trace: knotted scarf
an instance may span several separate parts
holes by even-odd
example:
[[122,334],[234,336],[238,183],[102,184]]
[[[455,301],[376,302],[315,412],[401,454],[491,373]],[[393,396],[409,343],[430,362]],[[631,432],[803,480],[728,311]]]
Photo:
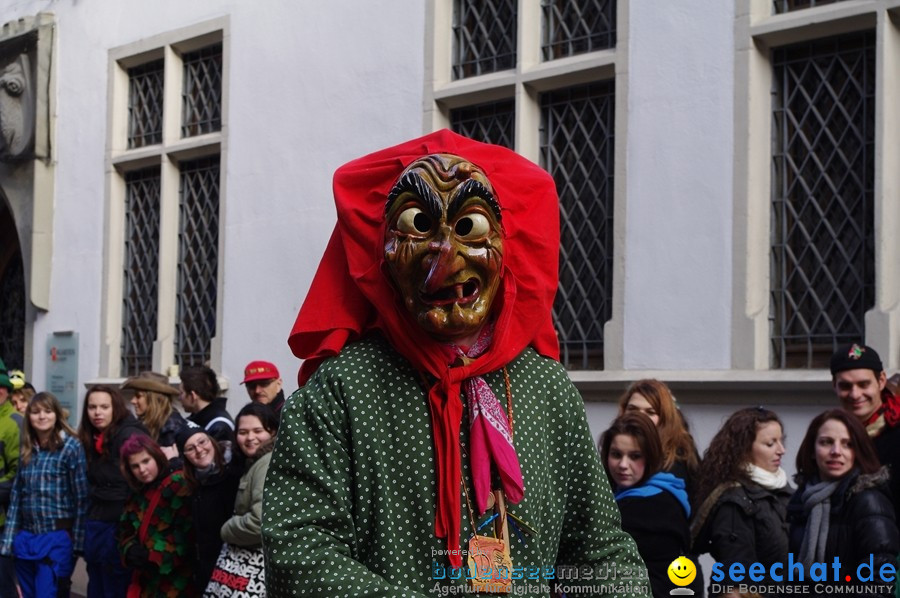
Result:
[[788,485],[788,481],[786,473],[783,468],[779,467],[776,472],[770,472],[752,463],[746,463],[746,470],[751,480],[752,481],[762,487],[769,490],[777,490],[783,488]]
[[900,398],[896,397],[889,389],[885,388],[881,393],[882,405],[879,409],[875,411],[865,423],[868,435],[873,438],[878,436],[886,425],[892,428],[900,425]]
[[[469,456],[478,513],[482,515],[487,509],[488,498],[491,493],[491,463],[496,467],[506,499],[513,503],[519,503],[524,495],[524,486],[519,462],[513,443],[510,423],[498,399],[482,376],[474,376],[462,382],[468,401],[470,439]],[[475,344],[467,351],[454,347],[458,354],[475,359],[490,346],[493,334],[493,324],[485,326]]]
[[[434,534],[445,539],[452,567],[462,566],[459,549],[461,501],[460,425],[462,417],[461,386],[466,380],[503,368],[529,346],[548,358],[559,359],[559,345],[550,315],[558,283],[559,207],[554,181],[544,170],[509,149],[470,140],[445,129],[354,160],[338,169],[333,179],[338,221],[288,340],[294,354],[305,359],[298,377],[301,387],[324,359],[336,355],[345,345],[377,329],[416,370],[437,380],[428,390],[435,453],[437,499]],[[404,169],[416,159],[436,152],[459,155],[481,168],[490,180],[502,212],[503,258],[500,287],[490,313],[495,324],[490,346],[470,363],[457,363],[453,349],[426,334],[407,313],[384,266],[385,203],[389,191]]]
[[841,479],[833,481],[824,481],[809,485],[803,491],[801,497],[804,511],[807,515],[807,520],[799,554],[800,560],[808,570],[814,562],[825,562],[825,551],[829,529],[830,517],[831,497],[840,484]]

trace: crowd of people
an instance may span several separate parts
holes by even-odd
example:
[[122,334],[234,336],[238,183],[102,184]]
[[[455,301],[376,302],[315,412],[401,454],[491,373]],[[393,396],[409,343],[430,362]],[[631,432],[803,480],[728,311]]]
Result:
[[[77,431],[68,424],[68,413],[52,393],[32,391],[22,407],[12,399],[25,385],[24,373],[10,372],[0,363],[0,515],[0,597],[33,597],[68,596],[77,557],[85,559],[89,597],[226,596],[237,588],[251,596],[265,596],[261,531],[262,491],[284,400],[281,377],[274,363],[254,360],[245,369],[244,384],[251,400],[233,419],[226,409],[215,371],[203,366],[184,368],[177,389],[164,375],[145,371],[117,386],[96,384],[86,390]],[[228,559],[244,559],[237,566]],[[181,416],[177,400],[188,417]]]
[[[653,379],[634,382],[620,399],[619,415],[601,437],[599,449],[622,516],[622,527],[632,535],[647,566],[654,596],[669,596],[673,585],[666,571],[675,558],[709,553],[725,572],[736,571],[745,577],[754,565],[759,573],[751,584],[777,595],[786,583],[810,582],[814,563],[826,563],[829,581],[858,584],[854,594],[893,595],[893,580],[900,551],[894,478],[890,469],[897,461],[900,400],[888,384],[879,355],[870,347],[854,344],[839,348],[830,361],[833,385],[841,406],[821,412],[810,423],[796,451],[796,473],[792,484],[781,464],[786,454],[783,425],[777,413],[763,407],[742,408],[727,417],[700,460],[686,421],[667,385]],[[728,595],[740,585],[725,578],[710,595]],[[703,595],[701,574],[690,584],[695,596]],[[830,570],[836,556],[840,563],[840,578],[834,579]],[[858,566],[867,565],[872,577],[858,577]],[[802,593],[828,592],[809,583]],[[801,563],[802,577],[793,563]]]
[[[5,516],[0,541],[0,595],[41,596],[66,596],[77,557],[86,560],[89,597],[227,595],[235,576],[222,573],[223,559],[237,558],[252,578],[237,582],[265,594],[262,539],[263,489],[284,402],[280,373],[271,362],[249,363],[243,381],[251,400],[233,419],[225,407],[215,372],[206,367],[184,368],[178,389],[163,375],[145,371],[118,386],[96,385],[86,390],[77,431],[68,425],[66,411],[50,392],[29,392],[22,408],[12,398],[26,387],[23,374],[16,383],[0,366],[0,498]],[[786,453],[783,423],[775,411],[762,407],[739,408],[726,419],[701,458],[684,415],[667,384],[657,380],[638,380],[619,399],[617,417],[600,437],[598,449],[621,515],[622,529],[633,537],[649,573],[654,596],[667,596],[673,587],[667,570],[675,558],[709,553],[726,571],[738,563],[744,572],[759,562],[765,587],[784,581],[788,562],[802,563],[808,573],[814,563],[831,563],[836,556],[847,573],[866,562],[877,572],[885,565],[896,566],[900,545],[897,523],[896,479],[890,475],[900,440],[900,401],[888,383],[879,356],[871,347],[855,344],[838,349],[831,361],[832,383],[841,407],[826,410],[812,420],[796,451],[796,473],[792,483],[782,466]],[[697,597],[707,592],[702,571],[689,586]],[[867,594],[891,594],[891,585],[883,582]]]

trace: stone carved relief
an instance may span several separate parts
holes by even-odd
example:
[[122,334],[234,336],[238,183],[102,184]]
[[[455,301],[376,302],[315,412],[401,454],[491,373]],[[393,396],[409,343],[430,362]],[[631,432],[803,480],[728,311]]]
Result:
[[29,157],[33,147],[35,122],[35,91],[30,57],[23,52],[11,58],[0,57],[0,95],[0,160],[9,161]]

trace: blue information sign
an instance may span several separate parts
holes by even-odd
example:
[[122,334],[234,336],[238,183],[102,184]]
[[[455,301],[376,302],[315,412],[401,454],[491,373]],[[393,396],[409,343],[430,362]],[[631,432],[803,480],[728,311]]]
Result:
[[69,413],[68,422],[75,428],[79,414],[76,411],[77,402],[78,356],[78,333],[71,331],[49,333],[47,345],[48,357],[46,372],[46,389],[56,396],[62,405]]

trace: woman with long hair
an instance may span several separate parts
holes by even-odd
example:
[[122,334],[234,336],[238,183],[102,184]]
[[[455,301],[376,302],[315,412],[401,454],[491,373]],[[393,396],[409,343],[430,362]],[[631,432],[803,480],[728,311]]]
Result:
[[642,379],[632,383],[620,397],[618,415],[639,412],[648,416],[656,427],[662,444],[662,457],[661,470],[669,472],[685,480],[689,496],[692,496],[699,467],[699,454],[687,423],[677,406],[674,396],[666,384],[656,379]]
[[[236,418],[236,443],[245,460],[245,469],[240,481],[235,501],[233,514],[221,527],[221,537],[224,542],[221,558],[228,559],[230,554],[241,553],[240,560],[253,564],[253,569],[259,573],[253,579],[247,578],[246,582],[258,590],[258,596],[265,596],[261,526],[262,518],[263,488],[279,424],[279,417],[268,405],[260,403],[249,403],[240,410]],[[231,596],[237,588],[217,575],[221,568],[217,568],[205,590],[204,596]]]
[[851,413],[843,409],[832,409],[824,412],[812,420],[798,451],[796,461],[798,488],[787,507],[790,524],[790,549],[807,570],[815,562],[831,563],[838,557],[842,571],[857,572],[860,564],[871,565],[875,584],[879,584],[885,594],[891,594],[878,577],[882,565],[889,564],[896,568],[896,557],[900,549],[900,536],[888,485],[888,470],[880,464],[874,447],[862,423]]
[[186,421],[176,409],[174,402],[180,393],[178,389],[170,385],[166,376],[150,371],[146,371],[125,380],[121,387],[122,392],[131,394],[130,402],[137,417],[146,428],[151,438],[157,442],[170,459],[178,456],[175,447],[178,434],[186,426]]
[[18,472],[13,485],[10,505],[0,547],[0,553],[15,556],[16,575],[24,597],[67,596],[75,563],[74,553],[83,551],[88,503],[88,489],[85,454],[73,430],[66,421],[66,414],[54,395],[44,392],[34,395],[29,403],[24,423]]
[[236,418],[236,436],[237,444],[245,460],[245,472],[241,478],[233,515],[223,526],[221,535],[224,541],[241,546],[251,546],[262,545],[261,521],[263,486],[271,457],[279,424],[279,418],[272,409],[266,405],[258,403],[249,403],[241,409]]
[[84,555],[88,576],[87,598],[105,598],[125,595],[132,573],[122,565],[116,540],[118,522],[131,491],[120,469],[120,450],[125,441],[135,434],[146,435],[146,430],[130,412],[118,389],[105,385],[94,385],[89,388],[85,395],[78,433],[87,458],[87,476],[89,485],[90,503],[86,528],[86,538]]
[[222,546],[221,531],[223,524],[233,515],[236,496],[244,465],[233,453],[230,443],[220,443],[206,433],[204,429],[190,421],[178,436],[177,444],[184,459],[183,465],[185,478],[191,490],[192,513],[194,525],[197,566],[194,571],[197,587],[206,588]]
[[128,591],[129,598],[138,596],[150,598],[195,596],[199,593],[193,581],[194,553],[193,523],[191,515],[190,490],[181,470],[173,468],[157,443],[145,435],[134,435],[123,444],[121,451],[121,466],[123,474],[134,491],[127,502],[119,524],[118,542],[122,557],[126,564],[134,570]]
[[[668,472],[661,471],[663,456],[662,444],[654,424],[645,414],[630,413],[617,418],[601,436],[600,448],[603,465],[611,482],[622,519],[622,529],[633,537],[649,572],[652,591],[657,598],[668,596],[673,586],[668,576],[668,570],[672,562],[680,556],[690,556],[690,538],[688,522],[691,512],[684,480]],[[695,594],[702,597],[702,574],[690,584]]]
[[729,566],[736,562],[746,565],[756,562],[763,563],[767,572],[772,564],[786,561],[788,551],[788,526],[786,520],[786,508],[792,492],[786,474],[781,465],[785,453],[783,426],[777,414],[761,407],[742,409],[730,415],[712,440],[705,453],[696,498],[698,507],[691,527],[696,553],[710,552],[714,559]]

